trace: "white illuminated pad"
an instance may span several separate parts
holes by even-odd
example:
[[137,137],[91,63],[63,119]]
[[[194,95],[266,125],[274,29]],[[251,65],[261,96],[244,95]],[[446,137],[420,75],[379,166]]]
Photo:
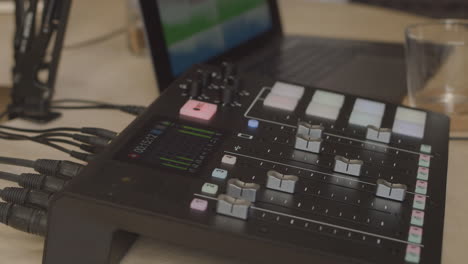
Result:
[[282,82],[276,82],[273,87],[271,91],[273,94],[281,96],[290,97],[300,100],[299,99],[303,96],[304,92],[304,87],[296,85],[286,83]]
[[400,134],[418,138],[423,138],[424,134],[425,126],[427,115],[425,112],[417,110],[407,108],[403,107],[398,107],[396,112],[395,119],[393,126],[393,132]]
[[424,126],[426,121],[426,117],[427,115],[425,112],[418,110],[411,109],[403,107],[398,107],[396,112],[395,119],[396,120],[406,121],[411,123],[420,124]]
[[314,94],[311,103],[319,103],[317,104],[332,106],[336,108],[341,108],[344,102],[345,97],[346,96],[335,93],[322,91],[321,90],[317,90]]
[[294,111],[298,103],[298,99],[297,99],[290,97],[282,96],[271,93],[265,98],[265,99],[263,103],[264,105],[265,106],[283,110],[290,111]]
[[314,116],[327,119],[336,120],[338,117],[341,108],[337,108],[333,106],[325,105],[320,104],[311,102],[307,108],[306,110],[306,114],[310,116]]
[[382,116],[375,115],[358,111],[353,111],[351,114],[349,121],[350,124],[367,127],[369,125],[376,126],[374,127],[381,128]]
[[369,100],[357,98],[355,102],[353,109],[353,111],[357,111],[361,112],[375,115],[379,116],[383,116],[385,111],[385,104]]

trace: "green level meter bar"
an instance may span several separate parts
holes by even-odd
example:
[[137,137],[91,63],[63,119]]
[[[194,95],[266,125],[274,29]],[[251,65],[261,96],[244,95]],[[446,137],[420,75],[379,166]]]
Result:
[[209,136],[193,132],[185,130],[177,130],[182,133],[187,134],[194,136],[200,137],[202,138],[211,139],[211,136]]
[[187,170],[187,168],[171,164],[166,163],[162,163],[160,164],[165,166],[174,168],[182,170]]
[[176,156],[176,158],[183,160],[190,161],[194,161],[194,160],[189,158],[180,156]]
[[160,157],[161,160],[171,162],[180,164],[184,165],[188,165],[189,167],[190,163],[179,161],[163,157]]
[[211,131],[198,128],[196,128],[189,126],[183,125],[182,128],[195,131],[208,134],[212,135],[216,133],[212,131]]

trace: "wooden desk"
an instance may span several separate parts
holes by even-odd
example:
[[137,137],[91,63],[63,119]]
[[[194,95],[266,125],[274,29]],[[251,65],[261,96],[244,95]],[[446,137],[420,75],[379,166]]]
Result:
[[[64,51],[58,79],[56,97],[90,98],[123,103],[148,104],[158,95],[149,58],[138,58],[128,54],[125,37],[121,36],[112,40],[82,49]],[[353,4],[327,4],[301,0],[282,0],[280,4],[286,33],[395,42],[403,42],[403,30],[407,24],[424,21],[427,19],[396,12]],[[450,148],[449,177],[443,259],[443,263],[458,263],[465,258],[465,242],[468,237],[468,208],[465,195],[468,184],[468,177],[464,177],[464,163],[468,154],[468,142],[451,142]],[[123,1],[102,0],[98,1],[82,0],[74,2],[66,43],[73,43],[101,35],[124,25],[125,15]],[[230,263],[227,260],[201,252],[170,245],[146,238],[140,238],[122,262],[126,264],[135,263]],[[16,231],[0,224],[0,250],[1,262],[24,264],[41,263],[43,239]],[[120,131],[132,120],[131,116],[113,111],[66,111],[61,119],[47,125],[47,127],[64,126],[98,126]],[[1,155],[35,159],[44,157],[62,159],[68,158],[56,151],[27,142],[0,141]],[[4,37],[11,28],[12,17],[0,16],[0,31]],[[21,120],[15,120],[8,123],[20,127],[39,127]],[[28,171],[19,168],[1,165],[0,170],[20,173]],[[0,53],[3,59],[4,49],[10,40],[6,38],[0,38]],[[10,67],[2,63],[0,67],[0,72],[9,72],[3,68]],[[0,180],[0,188],[11,184]],[[71,235],[74,227],[70,227]]]

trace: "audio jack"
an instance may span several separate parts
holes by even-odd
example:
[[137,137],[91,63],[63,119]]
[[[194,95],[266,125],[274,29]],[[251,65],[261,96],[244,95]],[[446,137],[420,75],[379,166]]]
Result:
[[42,236],[46,236],[47,226],[47,214],[44,210],[32,208],[26,206],[10,203],[0,202],[0,222],[18,230],[32,234]]

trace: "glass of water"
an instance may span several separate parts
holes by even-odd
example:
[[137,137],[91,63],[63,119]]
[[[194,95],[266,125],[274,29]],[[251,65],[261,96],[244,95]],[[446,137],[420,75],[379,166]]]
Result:
[[429,110],[445,113],[451,116],[468,114],[468,23],[456,20],[443,20],[441,21],[412,25],[406,29],[406,55],[408,87],[408,98],[411,106],[422,108]]

